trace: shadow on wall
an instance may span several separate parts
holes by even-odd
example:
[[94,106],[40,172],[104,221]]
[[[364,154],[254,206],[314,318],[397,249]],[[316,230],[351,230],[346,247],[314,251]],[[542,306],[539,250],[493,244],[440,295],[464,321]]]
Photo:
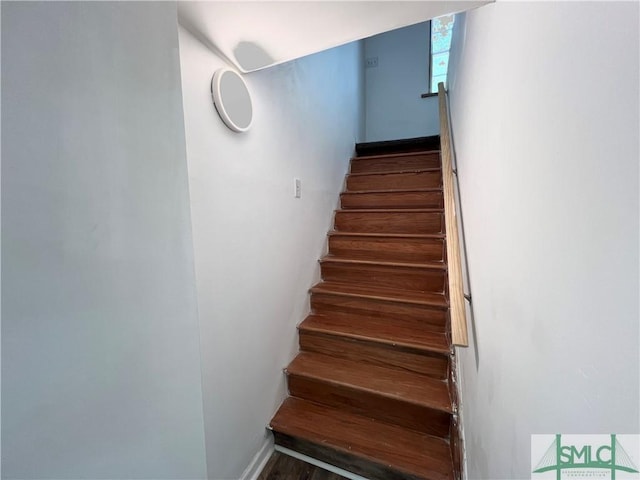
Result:
[[248,71],[259,69],[275,63],[275,60],[259,45],[253,42],[247,41],[242,41],[234,48],[233,53],[238,64],[243,70]]

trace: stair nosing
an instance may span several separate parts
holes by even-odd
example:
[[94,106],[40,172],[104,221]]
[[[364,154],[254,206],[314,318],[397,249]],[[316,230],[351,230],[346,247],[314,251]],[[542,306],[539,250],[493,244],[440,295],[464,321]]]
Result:
[[447,266],[445,262],[430,262],[412,263],[388,261],[368,260],[362,260],[355,258],[347,258],[329,254],[317,261],[320,263],[330,263],[371,265],[372,266],[376,265],[389,267],[410,268],[421,269],[442,270],[447,271]]
[[439,172],[442,170],[441,167],[432,167],[428,168],[410,169],[392,170],[381,172],[374,172],[352,173],[347,173],[345,177],[355,177],[377,175],[404,174],[409,173]]
[[359,190],[355,191],[347,190],[341,192],[340,196],[347,195],[377,194],[382,194],[389,193],[387,194],[410,193],[424,193],[439,192],[443,192],[443,187],[429,187],[427,188],[420,188],[398,189],[363,190]]
[[421,234],[399,233],[386,233],[364,232],[358,232],[344,231],[332,230],[327,233],[327,236],[359,236],[370,237],[393,238],[401,238],[424,239],[440,239],[445,240],[447,236],[443,233],[429,233]]
[[346,212],[347,213],[443,213],[445,208],[403,208],[391,209],[387,208],[383,209],[344,209],[340,208],[335,210],[336,213]]

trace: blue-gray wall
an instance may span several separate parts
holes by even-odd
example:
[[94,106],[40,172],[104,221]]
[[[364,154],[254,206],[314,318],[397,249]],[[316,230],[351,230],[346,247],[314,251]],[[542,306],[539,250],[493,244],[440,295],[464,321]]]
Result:
[[365,58],[377,58],[378,63],[377,67],[365,69],[365,112],[366,141],[376,141],[418,137],[439,134],[438,97],[421,98],[421,94],[426,93],[429,87],[429,21],[374,36],[364,40]]

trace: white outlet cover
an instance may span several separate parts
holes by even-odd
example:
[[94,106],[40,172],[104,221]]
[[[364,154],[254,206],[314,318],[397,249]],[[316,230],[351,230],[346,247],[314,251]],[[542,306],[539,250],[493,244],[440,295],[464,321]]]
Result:
[[295,198],[300,198],[301,196],[301,180],[297,178],[294,178],[294,194]]

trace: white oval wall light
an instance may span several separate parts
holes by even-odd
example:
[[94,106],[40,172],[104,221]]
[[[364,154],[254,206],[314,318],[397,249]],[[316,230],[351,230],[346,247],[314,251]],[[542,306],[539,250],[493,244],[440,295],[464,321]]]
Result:
[[229,68],[221,68],[214,73],[211,83],[211,89],[214,105],[219,115],[225,124],[232,130],[236,132],[245,132],[250,128],[252,121],[252,103],[250,94],[246,84],[242,77],[235,71]]

